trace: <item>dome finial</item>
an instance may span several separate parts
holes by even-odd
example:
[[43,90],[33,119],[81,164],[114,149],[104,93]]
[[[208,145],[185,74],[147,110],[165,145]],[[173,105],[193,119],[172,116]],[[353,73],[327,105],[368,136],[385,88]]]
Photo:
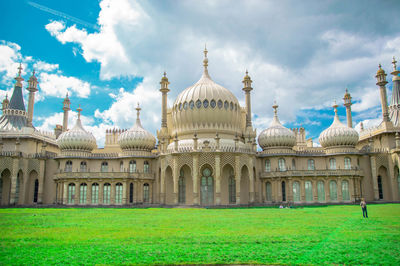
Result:
[[277,116],[277,110],[279,106],[276,101],[275,99],[274,102],[274,103],[272,107],[274,110],[274,116],[278,117]]
[[393,56],[393,61],[392,62],[394,71],[398,70],[397,69],[397,64],[396,66],[397,61],[395,60],[395,56]]
[[203,63],[204,71],[203,76],[205,76],[209,77],[208,70],[208,59],[207,57],[208,51],[206,47],[206,46],[205,44],[204,54],[204,58]]
[[334,103],[332,107],[334,108],[335,116],[335,118],[338,118],[338,115],[337,110],[338,106],[336,102],[336,100],[334,100]]
[[82,109],[80,103],[78,109],[77,107],[78,115],[78,120],[80,120]]
[[18,82],[16,82],[16,86],[22,87],[22,81],[24,80],[21,76],[22,68],[23,70],[22,65],[20,61],[18,69],[18,76],[14,79]]
[[137,112],[137,116],[136,123],[138,126],[141,126],[140,115],[141,107],[140,109],[139,101],[137,104],[137,107],[135,108]]

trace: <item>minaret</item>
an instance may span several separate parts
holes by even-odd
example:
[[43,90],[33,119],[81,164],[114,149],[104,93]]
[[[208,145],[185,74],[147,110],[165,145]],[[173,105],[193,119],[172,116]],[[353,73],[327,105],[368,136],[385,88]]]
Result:
[[28,127],[32,127],[33,126],[32,123],[33,118],[34,102],[35,94],[38,90],[37,87],[38,83],[37,79],[35,75],[35,72],[34,69],[32,75],[28,81],[28,86],[27,90],[29,91],[28,113],[27,125]]
[[382,110],[383,121],[385,122],[389,122],[388,107],[387,100],[386,85],[388,82],[386,81],[386,77],[387,75],[383,69],[382,69],[380,64],[379,63],[379,68],[376,75],[377,82],[376,85],[378,85],[380,88],[380,94]]
[[168,85],[170,84],[167,77],[166,76],[166,72],[164,72],[164,76],[162,78],[160,83],[161,85],[160,92],[162,92],[162,116],[161,127],[166,129],[167,127],[167,94],[170,90],[169,91]]
[[351,100],[352,98],[346,87],[345,94],[343,99],[344,101],[344,105],[346,108],[347,126],[351,128],[352,126],[352,118],[351,107],[352,103]]
[[248,74],[248,72],[246,69],[246,74],[242,82],[244,85],[243,89],[242,89],[245,93],[246,114],[246,127],[250,127],[252,126],[251,115],[251,103],[250,92],[254,89],[251,87],[252,81]]
[[400,79],[399,75],[400,71],[397,68],[395,57],[393,57],[393,62],[392,60],[393,68],[393,72],[390,73],[393,75],[392,80],[393,81],[392,92],[391,100],[389,108],[389,117],[394,126],[398,127],[399,125],[400,127]]
[[137,125],[139,126],[142,127],[141,124],[140,117],[140,113],[141,109],[138,101],[137,106],[136,108],[135,108],[137,112],[136,126]]
[[[70,103],[71,103],[68,96],[68,91],[66,95],[66,96],[63,102],[63,109],[64,113],[63,118],[63,126],[62,131],[64,132],[68,130],[68,114],[71,109],[70,108]],[[79,115],[80,117],[80,114]]]
[[2,103],[2,109],[4,115],[4,110],[7,109],[9,104],[8,96],[6,93],[6,96]]

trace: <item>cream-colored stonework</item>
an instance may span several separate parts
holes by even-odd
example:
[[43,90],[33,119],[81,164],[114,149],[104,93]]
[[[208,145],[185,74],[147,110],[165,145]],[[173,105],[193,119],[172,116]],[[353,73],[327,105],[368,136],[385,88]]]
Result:
[[68,130],[68,115],[71,103],[67,95],[63,102],[64,118],[52,133],[41,132],[35,129],[32,124],[34,97],[37,90],[37,80],[34,73],[29,80],[29,100],[27,112],[23,102],[21,68],[17,77],[12,98],[3,100],[3,114],[0,120],[0,205],[58,204],[71,205],[119,205],[150,204],[200,206],[220,205],[283,204],[323,204],[355,202],[363,197],[369,201],[400,201],[399,176],[400,129],[398,119],[400,92],[400,81],[394,59],[393,84],[393,94],[389,107],[386,97],[386,73],[380,67],[376,75],[382,101],[382,122],[378,127],[367,129],[362,128],[359,134],[352,128],[351,97],[347,89],[344,97],[347,119],[346,123],[340,122],[335,105],[331,126],[322,132],[319,141],[323,147],[313,147],[312,140],[306,138],[304,128],[288,129],[281,124],[278,117],[278,105],[274,104],[274,118],[269,128],[263,129],[258,138],[258,144],[261,150],[257,149],[256,133],[251,120],[251,79],[247,72],[243,81],[245,106],[241,106],[234,94],[222,86],[215,83],[208,72],[207,50],[205,50],[204,73],[198,82],[181,92],[170,109],[167,102],[169,81],[165,73],[160,82],[161,112],[162,121],[156,137],[142,127],[140,120],[140,107],[136,108],[137,112],[136,122],[130,130],[114,129],[107,130],[105,148],[98,148],[92,134],[84,129],[79,116],[74,127]]

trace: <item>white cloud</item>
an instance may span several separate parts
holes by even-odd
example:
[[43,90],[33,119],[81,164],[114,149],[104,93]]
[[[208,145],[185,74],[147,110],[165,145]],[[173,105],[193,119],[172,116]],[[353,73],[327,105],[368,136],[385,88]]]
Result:
[[38,72],[44,71],[47,72],[51,72],[59,69],[59,64],[52,64],[39,60],[33,65],[33,67],[37,73]]
[[91,89],[90,83],[81,80],[74,77],[69,77],[57,74],[51,74],[44,72],[42,72],[39,77],[40,87],[42,92],[46,95],[61,97],[65,97],[66,93],[68,92],[82,98],[86,98],[89,96]]

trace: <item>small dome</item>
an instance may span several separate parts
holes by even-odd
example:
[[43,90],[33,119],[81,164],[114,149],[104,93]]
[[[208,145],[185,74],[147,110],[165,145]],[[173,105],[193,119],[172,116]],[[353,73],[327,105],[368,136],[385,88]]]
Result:
[[381,64],[379,64],[379,68],[376,74],[377,75],[385,74],[385,71],[381,68]]
[[140,111],[141,109],[138,104],[137,111],[137,119],[135,124],[132,128],[127,131],[123,132],[118,138],[118,142],[122,150],[128,151],[131,150],[146,150],[150,151],[155,148],[156,141],[155,137],[149,132],[142,127],[140,119]]
[[296,143],[296,139],[295,135],[293,131],[283,126],[280,122],[277,115],[277,111],[278,105],[275,104],[273,107],[274,109],[274,117],[270,127],[266,129],[261,132],[258,138],[258,142],[260,146],[263,150],[270,148],[292,148]]
[[78,111],[78,118],[75,125],[72,129],[62,133],[57,140],[57,143],[60,149],[64,151],[80,151],[91,152],[96,146],[96,140],[92,134],[84,129],[81,123],[80,116],[82,110],[79,106]]
[[334,105],[335,115],[334,120],[330,127],[326,129],[320,134],[319,139],[320,144],[325,148],[329,147],[342,146],[355,146],[357,143],[359,138],[358,134],[356,130],[345,125],[341,123],[337,114],[337,105]]

